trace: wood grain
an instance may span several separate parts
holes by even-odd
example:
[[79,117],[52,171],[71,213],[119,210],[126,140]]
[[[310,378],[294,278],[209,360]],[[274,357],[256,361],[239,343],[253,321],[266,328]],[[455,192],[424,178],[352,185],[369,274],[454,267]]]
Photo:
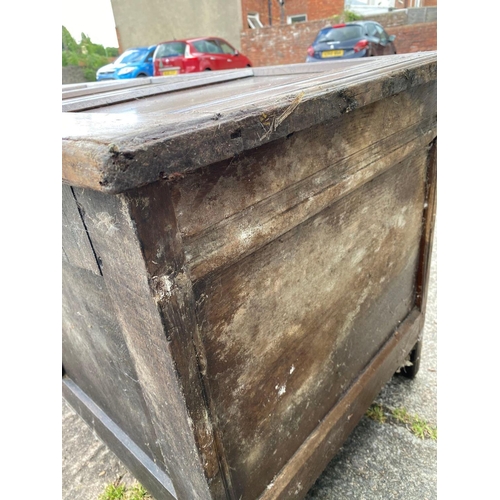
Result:
[[[173,191],[181,231],[192,276],[196,280],[216,268],[230,263],[268,243],[362,185],[428,144],[436,136],[435,88],[423,86],[413,92],[407,92],[353,112],[352,116],[341,118],[296,134],[291,137],[251,151],[232,161],[226,161],[188,176],[175,183]],[[410,109],[403,117],[399,118],[401,106]]]
[[[91,239],[102,262],[103,275],[115,313],[141,389],[166,469],[172,481],[178,498],[195,500],[211,498],[195,439],[191,421],[185,405],[185,398],[169,345],[172,332],[166,331],[151,289],[146,267],[135,227],[130,217],[127,202],[122,196],[112,197],[91,190],[75,190],[78,201],[84,208],[86,222]],[[118,399],[124,396],[114,395]]]
[[120,426],[123,430],[152,460],[162,463],[163,458],[156,443],[156,436],[146,406],[135,368],[132,362],[118,321],[115,314],[104,279],[87,270],[74,267],[63,262],[62,273],[62,361],[66,373],[86,394],[91,394],[94,402]]
[[[169,108],[183,97],[182,92],[159,96],[156,108],[147,113],[140,112],[141,104],[151,107],[154,102],[147,99],[136,101],[137,112],[133,114],[113,114],[113,106],[108,106],[107,115],[99,118],[100,126],[96,136],[95,113],[63,113],[63,180],[67,183],[111,193],[116,193],[153,182],[174,172],[184,173],[234,156],[242,152],[342,115],[364,106],[436,79],[436,53],[424,53],[394,60],[389,57],[363,64],[363,72],[353,69],[344,71],[337,77],[329,73],[306,76],[289,76],[290,83],[272,84],[258,92],[241,93],[241,86],[247,86],[249,78],[224,84],[216,97],[208,98],[216,87],[209,86],[199,89],[196,103],[186,104],[184,111],[178,110],[169,115]],[[299,94],[303,95],[300,105],[277,130],[263,139],[263,116],[281,116]],[[280,77],[254,77],[256,82],[275,79]]]
[[84,223],[81,216],[80,209],[77,205],[71,186],[62,185],[62,252],[63,260],[78,267],[89,270],[98,275],[102,275]]
[[256,498],[317,425],[413,307],[415,299],[415,276],[417,272],[427,154],[424,150],[369,182],[279,238],[227,268],[209,275],[195,285],[201,331],[207,358],[207,379],[213,396],[224,445],[237,494],[244,499]]

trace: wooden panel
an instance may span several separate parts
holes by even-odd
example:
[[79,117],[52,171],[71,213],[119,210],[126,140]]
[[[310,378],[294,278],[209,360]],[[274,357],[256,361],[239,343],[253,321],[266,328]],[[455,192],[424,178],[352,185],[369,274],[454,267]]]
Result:
[[207,379],[217,412],[220,433],[231,469],[236,495],[246,499],[255,499],[322,419],[413,307],[415,300],[415,279],[418,263],[427,154],[425,149],[377,177],[312,218],[246,258],[219,272],[213,272],[195,285],[200,324],[207,357]]
[[[113,420],[154,460],[161,463],[163,459],[156,443],[156,437],[149,419],[136,373],[132,363],[103,278],[88,271],[70,266],[63,262],[62,327],[63,365],[68,376],[85,392],[92,395],[93,400],[106,413],[113,416]],[[127,396],[121,398],[116,395],[121,394]]]
[[[178,498],[200,500],[211,498],[199,451],[196,445],[193,423],[187,410],[184,392],[175,361],[172,359],[171,338],[177,334],[176,325],[182,333],[182,322],[165,329],[157,301],[161,295],[169,296],[168,283],[160,282],[168,288],[155,287],[153,277],[148,275],[135,223],[130,217],[128,199],[122,195],[111,196],[93,191],[74,189],[78,200],[84,209],[86,223],[93,245],[102,261],[103,277],[133,365],[141,388],[160,451]],[[126,394],[117,393],[113,397],[126,401]],[[183,306],[173,303],[173,309]],[[115,419],[115,414],[109,414],[110,418]]]
[[437,138],[429,144],[428,162],[426,184],[426,198],[423,217],[424,225],[421,242],[419,275],[417,277],[417,305],[424,314],[426,309],[428,287],[431,261],[434,230],[437,205]]
[[375,395],[414,344],[423,324],[428,268],[435,209],[436,53],[398,55],[340,65],[328,73],[313,65],[257,70],[254,76],[200,87],[194,92],[182,86],[199,84],[206,76],[153,82],[130,89],[110,87],[97,96],[92,88],[70,90],[65,105],[101,106],[85,113],[63,113],[63,181],[74,187],[64,186],[63,329],[65,365],[75,387],[65,386],[87,420],[99,415],[97,426],[158,491],[184,500],[221,499],[242,500],[300,498],[364,412]]
[[66,112],[87,110],[118,103],[125,102],[175,91],[198,87],[253,76],[253,71],[249,68],[235,71],[222,71],[207,75],[206,73],[201,74],[198,78],[187,79],[179,81],[175,80],[163,80],[152,85],[153,80],[142,86],[135,85],[131,88],[124,89],[120,88],[116,89],[105,88],[106,92],[99,93],[93,92],[86,93],[87,95],[66,99],[62,106],[62,110]]
[[170,194],[170,185],[166,182],[160,182],[127,193],[126,198],[130,207],[130,214],[136,228],[151,286],[175,365],[179,386],[182,392],[205,473],[213,498],[226,498],[225,491],[231,489],[227,465],[219,438],[213,426],[208,388],[203,384],[202,375],[205,355],[199,335],[195,314],[195,302],[188,270],[185,266],[182,242],[178,230]]
[[391,378],[397,368],[401,366],[407,353],[411,351],[417,340],[423,327],[424,319],[422,314],[415,308],[407,317],[389,339],[335,407],[319,422],[317,427],[285,466],[267,487],[258,500],[296,500],[304,497],[311,486],[330,461],[353,430],[385,383]]
[[99,266],[88,236],[87,231],[82,219],[71,186],[62,185],[62,249],[63,259],[73,265],[85,269],[89,270],[96,274],[101,275]]
[[[351,114],[295,134],[290,137],[246,152],[237,158],[214,165],[173,182],[172,191],[192,276],[195,279],[262,246],[314,214],[318,213],[337,199],[430,142],[436,134],[435,85],[425,85],[355,111]],[[401,117],[401,108],[409,110]]]

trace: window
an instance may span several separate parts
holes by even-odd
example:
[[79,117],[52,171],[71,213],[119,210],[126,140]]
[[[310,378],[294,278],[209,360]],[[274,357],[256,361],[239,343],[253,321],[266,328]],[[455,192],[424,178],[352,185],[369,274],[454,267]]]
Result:
[[146,58],[146,62],[151,62],[153,60],[153,56],[155,49],[154,47],[153,49],[151,49]]
[[222,50],[214,39],[208,39],[206,40],[199,40],[191,43],[198,52],[205,53],[211,53],[215,54],[218,53],[222,53]]
[[377,34],[375,26],[373,23],[367,23],[367,35],[371,37],[377,37]]
[[388,39],[387,33],[384,30],[380,25],[375,25],[378,33],[378,35],[380,38],[381,43],[383,44],[387,43]]
[[364,36],[364,32],[363,28],[359,25],[348,25],[348,26],[336,28],[329,29],[328,31],[324,30],[320,31],[316,40],[316,43],[327,42],[334,42],[332,41],[340,42],[353,39],[361,38]]
[[301,14],[303,15],[297,15],[287,16],[287,24],[291,24],[300,22],[304,22],[307,21],[307,15],[305,14]]
[[185,51],[186,47],[186,44],[182,42],[170,42],[158,46],[156,57],[159,58],[179,56],[184,56]]
[[222,41],[219,41],[219,45],[220,45],[224,54],[228,54],[233,55],[235,54],[235,50],[227,43]]
[[247,19],[248,25],[251,29],[262,28],[263,26],[262,22],[260,21],[259,14],[257,13],[248,13],[247,15]]
[[141,50],[131,49],[126,51],[120,56],[116,59],[115,64],[126,63],[130,63],[141,62],[141,61],[144,57],[147,51],[143,50]]

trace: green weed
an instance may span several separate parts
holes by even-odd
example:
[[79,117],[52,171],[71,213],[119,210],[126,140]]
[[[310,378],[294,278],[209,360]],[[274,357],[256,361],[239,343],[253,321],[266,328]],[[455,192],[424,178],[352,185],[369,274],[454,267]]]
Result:
[[410,415],[405,408],[398,408],[393,410],[392,411],[392,417],[398,422],[405,424],[408,429],[419,438],[424,439],[429,438],[437,442],[437,427],[433,426],[417,415]]
[[128,500],[146,500],[151,499],[151,497],[143,486],[139,484],[137,484],[132,486]]
[[390,422],[402,424],[413,433],[413,434],[422,439],[431,439],[437,442],[437,427],[431,425],[426,421],[417,415],[412,415],[404,408],[398,408],[391,410],[380,405],[376,404],[372,404],[370,408],[366,411],[366,416],[381,423]]
[[387,419],[386,414],[385,416],[384,410],[381,406],[376,404],[372,404],[366,413],[366,416],[372,419],[381,423],[385,423]]
[[109,484],[106,488],[104,492],[100,495],[98,500],[123,500],[126,489],[124,485]]
[[129,487],[122,485],[117,484],[117,480],[115,483],[108,485],[104,491],[99,497],[98,500],[152,500],[152,498],[147,491],[142,485],[137,483]]

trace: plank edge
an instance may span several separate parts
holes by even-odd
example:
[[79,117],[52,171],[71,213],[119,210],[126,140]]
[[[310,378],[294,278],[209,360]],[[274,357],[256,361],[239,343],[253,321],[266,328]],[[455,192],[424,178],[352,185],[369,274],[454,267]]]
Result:
[[98,406],[94,402],[75,382],[65,375],[62,380],[62,390],[63,398],[94,432],[124,464],[150,493],[155,497],[167,500],[177,500],[177,498],[173,484],[168,475],[160,469],[158,465],[141,450],[133,440]]

